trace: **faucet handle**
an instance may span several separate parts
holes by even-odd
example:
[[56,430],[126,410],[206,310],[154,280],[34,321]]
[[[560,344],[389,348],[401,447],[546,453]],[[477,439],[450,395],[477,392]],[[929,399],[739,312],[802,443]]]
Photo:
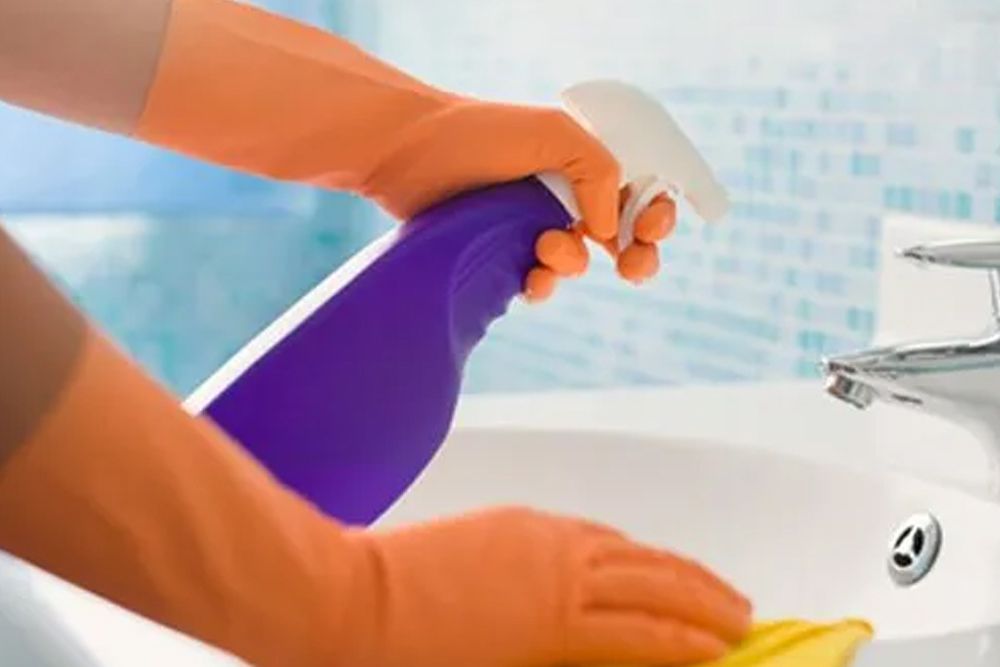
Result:
[[920,264],[932,264],[962,268],[984,269],[989,271],[990,291],[994,322],[1000,327],[1000,240],[965,240],[961,241],[950,241],[913,246],[899,251],[899,256]]

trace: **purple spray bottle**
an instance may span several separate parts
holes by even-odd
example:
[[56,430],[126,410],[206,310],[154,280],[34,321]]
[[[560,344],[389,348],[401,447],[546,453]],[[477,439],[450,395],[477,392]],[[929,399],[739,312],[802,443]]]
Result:
[[[449,431],[466,360],[489,326],[521,291],[525,275],[534,263],[534,242],[545,229],[570,226],[578,216],[571,189],[559,174],[543,174],[466,193],[435,205],[367,247],[313,289],[235,355],[189,397],[184,406],[192,413],[206,413],[281,480],[330,515],[348,523],[365,525],[374,521],[403,493],[434,456]],[[624,181],[632,185],[632,196],[622,215],[620,246],[630,243],[635,218],[657,194],[682,192],[706,221],[722,216],[727,208],[726,194],[686,136],[657,102],[634,87],[615,81],[592,81],[569,88],[561,97],[569,113],[599,138],[621,163]]]

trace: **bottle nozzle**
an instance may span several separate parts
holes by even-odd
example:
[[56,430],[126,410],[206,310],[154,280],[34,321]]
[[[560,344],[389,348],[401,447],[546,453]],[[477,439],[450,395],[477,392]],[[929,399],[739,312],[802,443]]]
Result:
[[603,142],[620,163],[624,182],[634,185],[633,200],[623,213],[620,246],[631,242],[631,228],[635,218],[655,195],[665,191],[680,191],[704,221],[714,221],[725,215],[729,206],[728,196],[701,155],[664,107],[649,95],[634,86],[616,80],[595,80],[574,85],[563,92],[562,99],[569,113]]

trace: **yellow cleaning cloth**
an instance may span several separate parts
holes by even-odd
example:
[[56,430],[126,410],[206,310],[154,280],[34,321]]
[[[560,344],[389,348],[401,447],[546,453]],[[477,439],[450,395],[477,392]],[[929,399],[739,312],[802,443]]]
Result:
[[767,622],[756,625],[747,639],[732,652],[722,659],[702,665],[702,667],[846,667],[852,663],[858,649],[872,638],[873,632],[871,625],[863,620],[849,619],[837,623],[822,624],[793,620]]
[[872,626],[864,620],[849,619],[837,623],[823,624],[794,620],[773,621],[757,624],[746,639],[724,658],[708,663],[703,663],[697,667],[848,667],[853,661],[858,649],[873,637]]

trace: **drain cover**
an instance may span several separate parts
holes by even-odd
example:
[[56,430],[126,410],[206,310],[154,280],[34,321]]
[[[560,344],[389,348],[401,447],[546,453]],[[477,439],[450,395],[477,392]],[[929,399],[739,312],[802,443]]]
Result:
[[942,541],[942,532],[940,524],[934,516],[926,512],[910,516],[897,530],[893,538],[888,560],[889,575],[898,586],[910,586],[924,578],[932,568],[940,550]]

